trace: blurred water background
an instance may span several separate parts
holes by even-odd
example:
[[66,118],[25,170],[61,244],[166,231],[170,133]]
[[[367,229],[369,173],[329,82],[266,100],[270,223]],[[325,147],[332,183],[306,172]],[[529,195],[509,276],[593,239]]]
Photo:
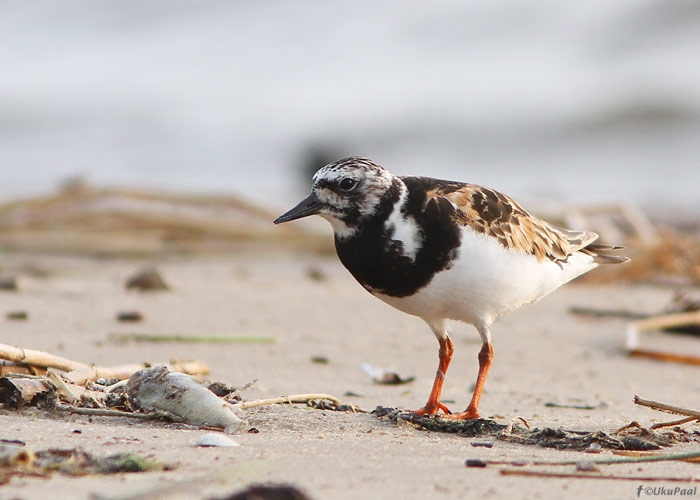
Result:
[[589,204],[619,199],[637,202],[653,213],[696,213],[700,208],[700,3],[694,0],[459,1],[347,2],[293,1],[73,0],[0,3],[0,201],[51,192],[68,179],[83,178],[97,186],[131,186],[200,193],[235,194],[273,209],[286,209],[308,190],[310,175],[301,168],[351,154],[370,156],[396,174],[419,174],[489,185],[524,201],[545,199]]

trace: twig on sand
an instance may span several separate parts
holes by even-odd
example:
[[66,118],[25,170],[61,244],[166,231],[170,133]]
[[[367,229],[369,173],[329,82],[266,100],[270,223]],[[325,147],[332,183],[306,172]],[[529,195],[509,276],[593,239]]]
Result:
[[606,317],[618,318],[634,320],[645,319],[649,317],[650,315],[627,310],[625,309],[603,309],[580,306],[571,306],[568,311],[573,314],[588,316],[599,317],[601,318]]
[[256,378],[247,383],[240,388],[236,389],[230,393],[225,396],[225,400],[229,403],[236,404],[231,401],[240,396],[240,394],[247,390],[253,386],[260,380]]
[[685,416],[686,418],[669,422],[656,424],[650,427],[652,429],[671,426],[675,425],[679,425],[693,421],[700,421],[700,410],[689,409],[645,399],[635,395],[634,398],[634,403],[643,406],[662,412]]
[[700,311],[692,311],[690,312],[676,313],[649,317],[642,320],[630,323],[627,327],[638,331],[643,331],[684,326],[700,323]]
[[[546,460],[529,462],[517,461],[487,460],[483,463],[487,465],[507,465],[514,466],[499,470],[499,473],[504,476],[521,476],[562,479],[612,479],[620,481],[650,481],[700,482],[700,478],[671,476],[627,476],[599,473],[595,466],[600,465],[629,464],[648,462],[675,461],[696,462],[700,461],[700,452],[696,451],[688,453],[673,453],[633,456],[622,456],[589,460],[568,460],[550,461]],[[576,466],[576,472],[563,472],[547,470],[523,468],[524,465],[545,467],[560,466]]]
[[269,336],[217,336],[213,335],[207,336],[200,336],[176,334],[110,334],[108,338],[112,341],[124,342],[129,341],[159,343],[171,342],[178,343],[271,343],[275,343],[277,338]]
[[589,460],[585,459],[550,461],[518,461],[486,460],[485,463],[492,465],[509,465],[521,467],[526,465],[535,466],[565,466],[576,465],[582,462],[585,462],[596,465],[607,465],[637,463],[647,462],[670,461],[688,461],[695,462],[700,460],[700,451],[693,451],[695,452],[663,454],[650,454],[638,456],[622,456],[606,458],[601,458]]
[[665,361],[695,365],[700,365],[700,357],[691,355],[687,355],[674,353],[657,351],[648,349],[636,348],[629,350],[629,356],[640,357],[653,359],[659,361]]
[[597,479],[620,480],[625,480],[641,482],[663,481],[674,482],[700,482],[700,478],[688,477],[681,477],[665,476],[661,477],[655,476],[619,476],[608,474],[601,474],[585,472],[577,473],[558,472],[523,469],[502,469],[500,472],[501,475],[511,475],[537,477],[559,478],[570,479],[574,478],[579,479]]
[[246,409],[262,406],[280,404],[290,404],[307,403],[310,401],[324,399],[332,402],[333,404],[337,405],[341,404],[340,400],[332,396],[325,394],[319,394],[311,393],[309,394],[301,394],[277,397],[277,398],[262,399],[234,404],[232,404],[235,408]]
[[[299,394],[244,402],[235,404],[229,403],[232,407],[239,409],[247,409],[262,406],[280,404],[299,404],[303,403],[308,404],[317,400],[326,400],[331,402],[334,407],[339,407],[343,406],[342,401],[335,397],[327,394],[317,393],[310,393],[308,394]],[[353,405],[348,406],[352,411],[365,412],[365,411],[358,408]]]
[[700,324],[700,311],[694,311],[690,312],[678,313],[652,317],[628,323],[626,334],[626,348],[631,356],[645,357],[662,361],[670,361],[687,364],[700,365],[700,357],[693,355],[658,351],[639,347],[639,336],[640,332],[651,330],[674,328]]
[[56,403],[55,407],[57,410],[76,414],[92,416],[115,417],[124,417],[143,420],[152,420],[161,418],[161,416],[155,413],[151,413],[147,414],[130,412],[118,410],[114,410],[103,408],[90,408],[78,407],[70,405],[64,405]]
[[[516,461],[509,462],[499,461],[486,461],[487,464],[516,466],[502,469],[498,472],[502,475],[572,479],[592,479],[623,480],[645,482],[659,481],[688,482],[700,482],[700,478],[690,477],[656,476],[633,476],[606,474],[598,472],[595,466],[600,465],[627,464],[662,461],[682,461],[697,462],[700,458],[700,452],[670,454],[659,454],[636,456],[627,456],[587,460],[537,461],[528,462]],[[564,472],[548,470],[542,470],[522,468],[526,465],[535,466],[568,466],[575,465],[578,472]]]
[[700,410],[688,409],[663,403],[647,400],[635,395],[634,400],[635,404],[642,406],[648,407],[655,410],[689,417],[693,417],[700,420]]
[[654,424],[650,426],[649,430],[653,430],[661,428],[666,427],[676,426],[695,421],[698,421],[698,419],[694,417],[685,418],[668,422]]

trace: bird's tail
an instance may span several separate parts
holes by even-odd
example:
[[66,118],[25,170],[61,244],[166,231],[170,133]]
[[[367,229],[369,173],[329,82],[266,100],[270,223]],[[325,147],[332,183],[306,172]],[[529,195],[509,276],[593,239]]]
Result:
[[625,256],[613,255],[616,252],[624,249],[624,247],[611,245],[599,244],[590,244],[578,251],[582,252],[593,257],[595,262],[601,264],[617,264],[627,262],[631,259]]

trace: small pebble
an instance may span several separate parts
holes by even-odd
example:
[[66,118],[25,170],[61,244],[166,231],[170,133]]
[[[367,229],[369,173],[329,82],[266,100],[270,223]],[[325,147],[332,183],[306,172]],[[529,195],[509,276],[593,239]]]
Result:
[[143,316],[140,312],[136,311],[125,311],[117,313],[117,321],[122,322],[139,322],[143,320]]
[[583,472],[594,472],[598,470],[593,462],[587,461],[580,461],[576,463],[576,471]]
[[212,433],[203,434],[197,441],[196,446],[203,447],[236,447],[241,445],[225,435],[220,433]]
[[589,445],[589,447],[584,451],[591,453],[598,453],[602,451],[602,447],[600,443],[594,442]]
[[21,311],[17,310],[19,311],[12,311],[8,312],[6,316],[8,320],[27,320],[28,318],[28,313],[25,311]]
[[0,275],[0,290],[17,291],[18,287],[16,278],[12,275]]
[[119,382],[121,380],[118,378],[113,377],[107,378],[101,377],[96,379],[94,383],[101,386],[107,386],[107,387],[115,384]]
[[322,281],[326,279],[326,275],[325,274],[321,269],[317,268],[310,268],[308,269],[307,270],[307,276],[310,280],[315,281]]
[[491,448],[493,447],[493,443],[491,442],[473,442],[470,444],[474,447],[482,447]]
[[158,271],[152,267],[148,267],[139,271],[127,279],[125,286],[128,290],[134,288],[143,291],[169,290],[170,288],[165,282]]
[[324,356],[312,356],[311,360],[313,363],[320,364],[328,364],[329,362],[328,358]]
[[488,465],[485,461],[478,459],[467,459],[465,463],[466,467],[471,468],[484,468]]

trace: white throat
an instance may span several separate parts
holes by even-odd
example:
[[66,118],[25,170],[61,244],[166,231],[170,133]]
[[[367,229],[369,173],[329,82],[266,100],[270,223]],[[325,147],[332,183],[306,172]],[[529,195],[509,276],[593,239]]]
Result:
[[331,215],[322,213],[319,215],[328,221],[331,225],[335,236],[340,239],[346,239],[352,237],[356,232],[358,228],[350,227],[341,220]]

